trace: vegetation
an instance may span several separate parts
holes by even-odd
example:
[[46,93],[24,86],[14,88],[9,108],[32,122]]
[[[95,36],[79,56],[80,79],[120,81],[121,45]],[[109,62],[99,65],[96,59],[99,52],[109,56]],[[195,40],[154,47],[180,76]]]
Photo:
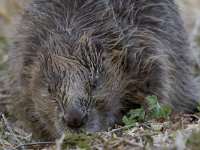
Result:
[[144,103],[145,103],[142,107],[142,108],[130,110],[129,115],[129,117],[125,116],[123,117],[123,121],[127,126],[132,125],[139,121],[140,122],[148,122],[148,120],[155,119],[159,119],[168,117],[171,113],[171,109],[165,106],[160,105],[157,100],[157,97],[155,96],[147,96]]

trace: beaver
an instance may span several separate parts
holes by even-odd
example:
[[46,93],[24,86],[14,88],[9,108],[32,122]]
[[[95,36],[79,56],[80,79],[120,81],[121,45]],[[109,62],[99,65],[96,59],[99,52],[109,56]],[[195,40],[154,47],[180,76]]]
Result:
[[10,63],[12,96],[16,103],[16,110],[25,121],[27,125],[34,133],[34,138],[39,140],[48,141],[58,138],[65,132],[95,132],[105,130],[115,124],[121,123],[122,116],[131,109],[139,107],[141,104],[137,97],[138,91],[147,95],[156,95],[160,103],[172,108],[173,112],[193,113],[199,102],[198,86],[194,79],[194,67],[192,51],[189,46],[188,36],[181,18],[178,7],[173,0],[64,0],[32,0],[23,11],[21,18],[17,27],[17,32],[14,37],[13,49],[10,54]]

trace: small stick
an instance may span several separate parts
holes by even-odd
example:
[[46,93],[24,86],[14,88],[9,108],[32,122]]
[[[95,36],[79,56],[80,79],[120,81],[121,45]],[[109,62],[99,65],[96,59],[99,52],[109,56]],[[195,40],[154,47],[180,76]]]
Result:
[[48,145],[55,144],[55,142],[35,142],[33,143],[21,144],[15,147],[14,149],[18,149],[24,147],[32,146],[36,145],[40,146],[39,145],[41,146],[42,145]]
[[5,145],[3,141],[4,140],[0,140],[1,143],[3,147],[3,150],[7,149],[5,147]]
[[62,134],[61,138],[57,140],[56,141],[56,150],[61,150],[61,146],[63,143],[65,136],[65,134]]
[[117,131],[118,131],[132,127],[136,126],[134,125],[127,125],[129,126],[125,126],[115,129],[114,129],[108,132],[109,133],[113,133]]
[[128,145],[135,147],[137,146],[141,148],[144,146],[135,142],[131,142],[127,140],[122,141],[124,142]]
[[184,116],[194,117],[195,118],[199,120],[200,120],[200,117],[196,116],[198,115],[192,114],[184,114]]
[[[4,123],[9,132],[13,135],[14,138],[21,146],[22,144],[15,134],[14,133],[11,127],[10,127],[8,122],[4,114],[0,115],[2,116]],[[23,146],[22,148],[24,150],[25,150]]]

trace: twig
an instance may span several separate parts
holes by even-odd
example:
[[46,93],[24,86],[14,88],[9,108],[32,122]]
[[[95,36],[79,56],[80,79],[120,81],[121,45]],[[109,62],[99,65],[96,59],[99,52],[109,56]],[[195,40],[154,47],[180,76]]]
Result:
[[15,147],[14,149],[19,149],[23,147],[27,147],[36,145],[40,146],[45,145],[51,145],[56,143],[54,142],[36,142],[32,143],[22,144]]
[[[25,136],[15,135],[19,138],[17,139],[25,140],[29,139],[31,137],[31,133],[29,136],[26,136],[24,137]],[[5,132],[6,135],[10,136],[13,135],[9,132]]]
[[[18,144],[22,145],[22,144],[15,134],[14,133],[12,129],[9,125],[9,124],[4,114],[0,115],[2,116],[3,120],[4,123],[9,132],[11,133],[14,138],[18,143]],[[23,146],[22,148],[24,150],[25,150]]]
[[[135,128],[139,127],[137,125],[133,124],[133,125],[124,126],[116,129],[114,129],[107,133],[113,133],[117,131],[123,130],[124,129],[128,129],[133,127],[137,127]],[[140,124],[139,126],[144,126],[148,128],[150,128],[148,125],[144,124]]]
[[98,150],[98,148],[103,146],[102,142],[101,144],[97,144],[90,147],[92,149]]
[[62,134],[61,138],[57,140],[56,141],[56,150],[61,150],[61,145],[62,145],[65,138],[65,134]]
[[3,150],[5,150],[5,148],[6,150],[5,145],[2,139],[0,141],[3,147]]
[[192,114],[184,114],[184,116],[194,117],[195,118],[199,120],[200,120],[200,117],[196,116],[198,115]]
[[142,145],[134,142],[127,141],[129,140],[124,140],[123,142],[128,145],[135,147],[136,147],[136,146],[141,148],[145,146]]
[[136,125],[130,125],[122,127],[115,129],[114,129],[108,132],[109,133],[113,133],[117,131],[119,131],[125,129],[129,129],[130,127],[134,127]]

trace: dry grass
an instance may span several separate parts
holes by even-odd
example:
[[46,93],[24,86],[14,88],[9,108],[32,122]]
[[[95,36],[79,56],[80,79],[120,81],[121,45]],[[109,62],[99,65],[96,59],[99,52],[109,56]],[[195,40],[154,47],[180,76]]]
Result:
[[[62,138],[54,143],[31,143],[31,135],[16,127],[11,123],[9,123],[9,113],[2,114],[0,113],[0,149],[8,150],[9,149],[72,149],[78,149],[82,148],[89,149],[126,149],[161,149],[180,150],[187,149],[196,150],[200,149],[200,120],[198,116],[192,115],[192,116],[180,114],[174,115],[163,121],[153,120],[146,124],[137,124],[137,126],[133,128],[129,127],[118,127],[117,129],[107,132],[83,135],[66,135],[65,139]],[[12,19],[21,9],[23,0],[0,0],[0,112],[3,112],[9,111],[9,107],[10,103],[7,98],[6,88],[1,75],[6,66],[7,54],[10,47],[10,41],[8,37],[9,33],[8,26],[11,26]],[[192,47],[196,56],[197,68],[199,71],[200,57],[199,53],[200,51],[200,0],[176,0],[180,5],[182,12],[190,37]]]

